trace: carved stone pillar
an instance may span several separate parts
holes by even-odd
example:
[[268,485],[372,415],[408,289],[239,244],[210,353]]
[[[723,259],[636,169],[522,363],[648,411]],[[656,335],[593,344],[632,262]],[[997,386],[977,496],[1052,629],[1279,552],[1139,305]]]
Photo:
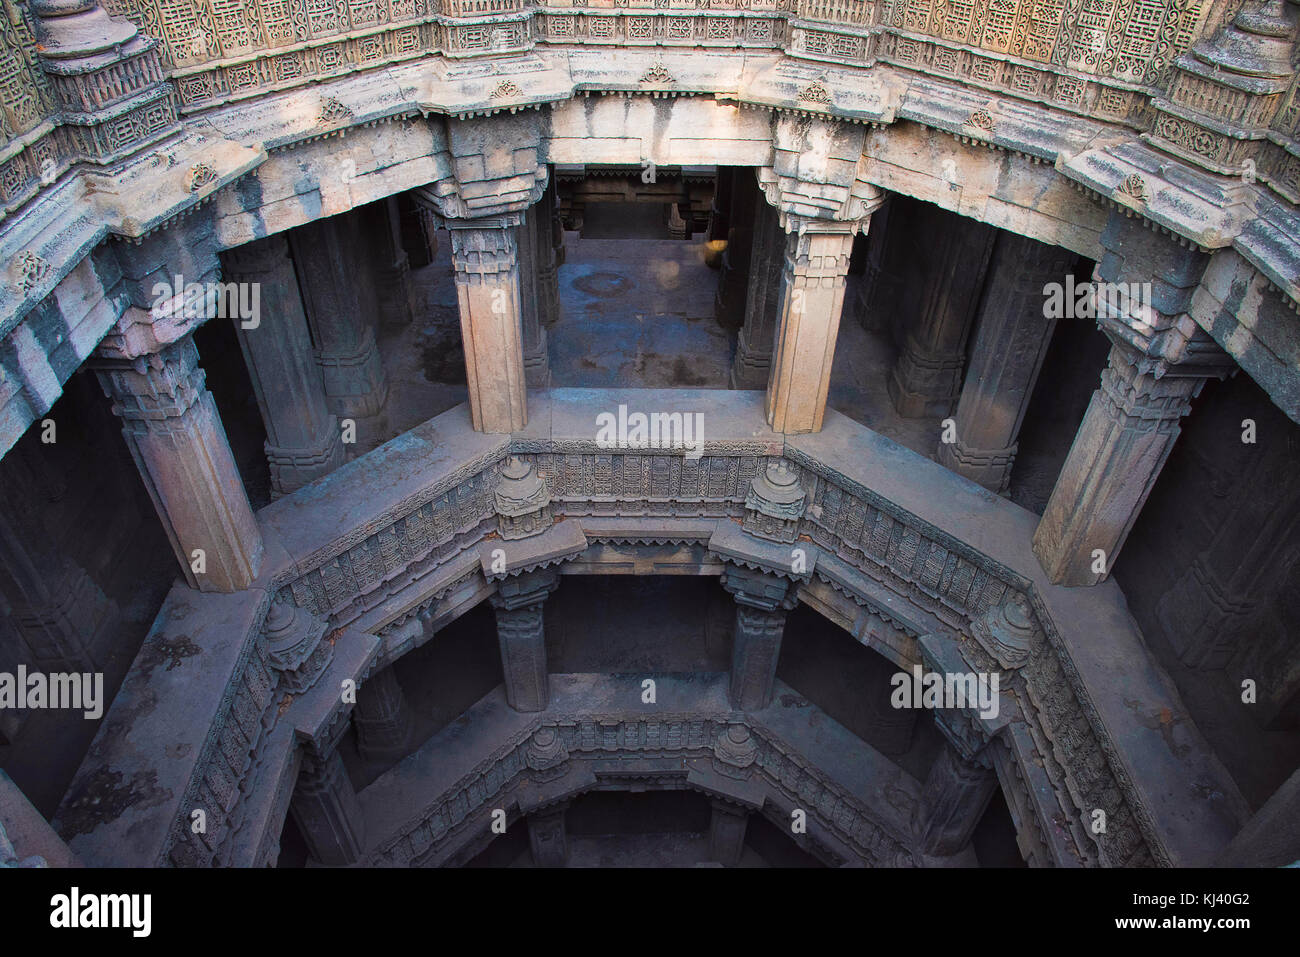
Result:
[[238,316],[233,319],[267,434],[266,446],[273,491],[276,495],[287,494],[336,469],[344,460],[339,423],[328,409],[320,370],[313,357],[311,340],[297,280],[284,236],[278,235],[246,244],[224,253],[226,281],[258,284],[260,309],[257,325],[249,329]]
[[476,220],[446,220],[450,230],[467,375],[470,409],[474,429],[485,432],[508,433],[522,429],[527,423],[523,339],[516,231],[520,218],[517,214]]
[[908,224],[913,233],[926,237],[925,256],[913,264],[903,285],[907,293],[901,305],[906,311],[900,353],[888,380],[888,390],[897,413],[906,417],[947,416],[957,398],[965,359],[966,342],[977,305],[996,230],[990,226],[960,217],[925,203],[916,204],[918,220]]
[[854,233],[864,226],[864,221],[841,222],[783,215],[783,225],[787,232],[780,295],[780,315],[767,391],[766,406],[768,423],[775,431],[789,434],[816,432],[821,430]]
[[302,767],[290,806],[290,810],[314,860],[322,864],[338,866],[356,862],[364,849],[364,824],[358,800],[337,750],[321,756],[309,751],[304,754]]
[[1101,239],[1107,251],[1094,273],[1100,295],[1094,297],[1099,323],[1112,342],[1108,365],[1093,396],[1033,538],[1033,551],[1054,584],[1091,585],[1106,579],[1180,431],[1179,422],[1209,376],[1223,376],[1234,364],[1185,312],[1208,258],[1112,213]]
[[560,317],[560,304],[558,282],[558,267],[562,262],[563,232],[558,220],[555,199],[555,185],[553,179],[548,185],[536,207],[532,220],[535,231],[536,277],[540,321],[543,327],[553,326]]
[[290,232],[289,239],[323,380],[329,411],[341,417],[365,417],[379,414],[387,396],[387,384],[376,342],[377,308],[369,260],[354,231],[359,224],[351,213],[311,222]]
[[914,813],[913,825],[922,851],[931,856],[951,856],[965,848],[997,787],[997,778],[993,771],[963,758],[947,745],[937,755],[927,778],[920,801]]
[[0,591],[19,642],[6,649],[0,670],[10,670],[19,663],[33,664],[45,671],[97,671],[110,651],[103,645],[120,613],[116,605],[82,568],[60,553],[45,525],[35,497],[16,473],[21,465],[19,450],[12,450],[0,466],[6,494],[0,496]]
[[401,219],[396,196],[390,196],[364,207],[359,212],[366,227],[364,237],[373,261],[374,283],[381,321],[386,325],[399,327],[408,325],[414,318],[414,293],[410,273],[410,260],[401,240]]
[[507,698],[510,707],[521,712],[545,711],[549,698],[546,651],[544,637],[543,604],[547,596],[558,587],[558,573],[552,568],[523,574],[503,581],[498,585],[498,592],[489,598],[495,611]]
[[760,710],[770,705],[787,612],[794,606],[789,594],[790,582],[775,575],[741,567],[729,566],[722,576],[721,584],[734,598],[737,603],[729,691],[731,707],[741,710]]
[[517,227],[518,267],[521,296],[520,301],[523,358],[526,384],[531,388],[546,388],[550,382],[550,374],[546,331],[541,322],[545,294],[540,281],[538,265],[542,257],[538,231],[539,209],[536,205],[525,212],[521,225]]
[[112,400],[114,413],[123,420],[123,433],[190,586],[206,591],[230,592],[246,588],[256,576],[262,560],[263,543],[214,402],[206,388],[193,341],[187,336],[160,351],[132,359],[114,357],[101,346],[96,368],[106,395]]
[[565,823],[566,803],[529,814],[527,818],[530,844],[535,865],[539,867],[564,867],[567,863],[567,839]]
[[732,185],[736,170],[730,167],[718,166],[716,176],[715,187],[711,204],[706,239],[709,243],[727,240],[730,225],[730,206]]
[[781,305],[781,279],[784,267],[786,238],[780,226],[778,213],[759,192],[753,199],[752,243],[743,324],[739,334],[737,350],[730,373],[730,386],[735,389],[762,389],[766,387],[770,376],[772,354]]
[[723,253],[714,304],[715,319],[723,327],[729,329],[741,328],[747,312],[746,298],[748,287],[755,226],[756,198],[761,197],[753,169],[737,168],[732,177],[731,214],[726,247]]
[[413,730],[410,711],[392,667],[387,666],[366,678],[357,691],[357,699],[353,712],[353,722],[357,732],[358,749],[364,760],[392,762],[406,754],[410,745]]
[[1018,434],[1055,326],[1055,319],[1045,317],[1043,286],[1051,282],[1063,283],[1076,257],[1067,250],[999,230],[978,318],[969,363],[957,408],[955,443],[940,443],[938,461],[951,470],[1003,495],[1009,490]]
[[739,864],[744,852],[744,840],[749,814],[749,810],[718,800],[711,801],[712,809],[710,826],[709,859],[725,866],[735,866]]

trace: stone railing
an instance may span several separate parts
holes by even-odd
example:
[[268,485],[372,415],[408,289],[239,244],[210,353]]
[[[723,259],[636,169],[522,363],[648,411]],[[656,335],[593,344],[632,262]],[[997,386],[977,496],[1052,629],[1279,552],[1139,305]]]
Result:
[[35,195],[43,186],[53,182],[62,171],[61,157],[72,150],[56,131],[57,109],[49,79],[39,65],[31,15],[26,4],[6,3],[4,16],[0,16],[0,208],[13,208]]
[[[803,539],[828,557],[816,564],[816,578],[881,613],[916,637],[926,632],[972,671],[1009,671],[1011,723],[968,728],[972,752],[996,741],[1013,753],[1021,779],[1043,780],[1018,803],[1039,809],[1039,828],[1056,834],[1052,858],[1121,865],[1188,863],[1203,860],[1232,836],[1243,812],[1233,784],[1196,731],[1149,655],[1114,583],[1083,590],[1050,585],[1029,550],[1035,517],[831,411],[821,434],[786,437],[766,431],[760,393],[557,390],[530,396],[531,425],[512,437],[472,432],[464,406],[438,417],[258,513],[269,557],[253,589],[227,596],[176,589],[147,639],[60,814],[72,848],[89,862],[186,863],[231,859],[227,837],[241,826],[259,742],[274,736],[285,701],[281,675],[268,650],[265,624],[272,596],[327,624],[336,667],[361,668],[343,635],[379,635],[384,646],[364,662],[389,660],[429,637],[417,616],[441,621],[434,606],[460,583],[470,583],[471,603],[490,593],[475,546],[493,533],[491,492],[508,451],[533,460],[547,482],[558,519],[591,527],[590,543],[708,542],[719,524],[740,520],[750,479],[782,455],[802,471],[811,502],[802,524]],[[706,409],[711,424],[701,458],[601,449],[595,444],[595,415],[622,403],[664,410]],[[1032,610],[1032,639],[1010,669],[972,637],[972,622],[1017,598]],[[219,808],[229,827],[210,826],[198,855],[189,831],[189,812],[195,807]],[[170,837],[137,846],[123,837],[139,811]],[[1109,821],[1103,834],[1084,833],[1099,808]],[[124,800],[92,803],[105,786]],[[1187,804],[1196,788],[1213,797]]]

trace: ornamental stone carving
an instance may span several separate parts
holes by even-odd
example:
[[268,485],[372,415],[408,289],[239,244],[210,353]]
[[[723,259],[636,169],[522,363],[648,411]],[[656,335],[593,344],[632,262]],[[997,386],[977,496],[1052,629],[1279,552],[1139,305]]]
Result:
[[769,464],[766,470],[752,480],[745,502],[745,517],[743,523],[744,530],[758,537],[784,544],[794,543],[798,535],[798,526],[806,501],[806,495],[795,469],[783,461]]
[[1029,610],[1020,597],[1014,596],[1011,600],[990,609],[983,615],[973,620],[971,626],[971,634],[1001,667],[1011,670],[1019,668],[1029,660],[1034,634],[1033,622]]
[[742,780],[749,777],[751,767],[758,757],[759,749],[750,732],[743,724],[732,724],[720,735],[714,748],[713,768],[719,773],[732,778]]
[[265,628],[268,644],[268,659],[272,667],[282,673],[282,685],[290,692],[296,694],[304,692],[314,684],[333,655],[333,644],[323,640],[327,627],[325,622],[317,619],[304,609],[286,601],[274,601],[267,616]]
[[530,463],[512,455],[502,470],[500,482],[493,493],[498,520],[498,529],[502,539],[515,540],[540,534],[553,525],[550,495],[547,486]]

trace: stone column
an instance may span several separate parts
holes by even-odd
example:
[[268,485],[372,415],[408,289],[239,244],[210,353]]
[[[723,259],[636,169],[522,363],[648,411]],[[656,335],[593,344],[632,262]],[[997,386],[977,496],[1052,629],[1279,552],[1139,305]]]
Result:
[[366,228],[363,235],[373,261],[374,283],[381,322],[388,326],[399,327],[409,325],[414,317],[414,292],[410,275],[410,262],[401,240],[401,221],[397,198],[393,195],[368,205],[359,211]]
[[535,865],[539,867],[565,867],[567,863],[567,840],[565,823],[566,803],[532,813],[527,817],[530,844]]
[[914,813],[913,825],[922,853],[934,856],[949,856],[964,850],[997,787],[997,779],[992,770],[963,759],[951,747],[944,745],[937,755],[926,780],[920,801]]
[[358,689],[357,698],[353,711],[353,720],[357,733],[359,754],[368,761],[391,762],[405,755],[409,749],[413,731],[410,712],[391,664],[368,676]]
[[749,168],[737,168],[732,177],[731,215],[726,248],[723,253],[714,304],[715,319],[723,328],[736,329],[741,327],[747,314],[746,296],[748,292],[756,213],[755,200],[762,193],[758,190],[754,170]]
[[782,217],[787,234],[780,293],[780,313],[766,398],[767,421],[774,431],[788,434],[816,432],[821,429],[843,300],[853,236],[863,223],[810,219],[789,215]]
[[938,462],[1000,495],[1008,493],[1019,431],[1055,326],[1055,318],[1046,318],[1044,285],[1051,282],[1063,284],[1077,257],[1067,250],[999,230],[979,313],[969,362],[955,416],[956,442],[939,444]]
[[1209,256],[1147,230],[1120,215],[1113,213],[1101,237],[1106,252],[1094,273],[1098,294],[1093,301],[1099,324],[1113,343],[1108,361],[1033,538],[1033,551],[1054,584],[1091,585],[1106,579],[1180,431],[1180,420],[1209,376],[1224,376],[1235,364],[1186,313]]
[[259,571],[263,554],[262,539],[211,394],[206,390],[196,347],[188,335],[158,352],[132,359],[104,357],[96,362],[98,376],[115,414],[123,420],[123,433],[189,584],[203,591],[231,592],[248,587]]
[[227,282],[258,284],[260,311],[256,327],[248,328],[238,316],[233,319],[267,434],[265,448],[269,463],[273,491],[277,496],[287,494],[336,469],[344,460],[339,421],[328,411],[321,373],[312,354],[312,344],[298,284],[283,234],[242,245],[223,254]]
[[322,376],[329,411],[341,417],[362,418],[379,414],[387,396],[387,384],[376,342],[377,308],[368,256],[358,239],[356,217],[347,214],[314,221],[290,232],[289,239]]
[[732,184],[735,174],[735,169],[720,165],[717,169],[715,186],[706,235],[706,242],[726,241],[730,226],[730,205]]
[[539,278],[538,264],[541,258],[538,227],[539,207],[535,206],[527,210],[517,231],[518,267],[521,296],[520,305],[523,357],[526,385],[531,388],[547,388],[550,382],[547,334],[541,323],[544,293]]
[[728,567],[721,580],[722,586],[733,595],[737,605],[734,631],[729,696],[732,707],[741,710],[759,710],[766,707],[771,701],[786,617],[793,604],[788,596],[789,582],[775,575],[739,567]]
[[917,220],[908,224],[910,229],[925,240],[925,257],[913,263],[903,286],[907,293],[902,302],[906,313],[900,353],[886,385],[897,412],[905,417],[948,416],[958,395],[971,321],[978,306],[986,268],[996,232],[995,228],[949,213],[930,204],[919,203]]
[[563,231],[558,222],[555,200],[555,185],[552,178],[535,209],[533,223],[535,231],[536,271],[540,321],[544,328],[554,325],[560,317],[560,304],[558,284],[558,266],[562,263]]
[[489,599],[495,611],[507,698],[510,707],[522,713],[546,710],[549,696],[543,614],[543,604],[547,596],[558,587],[558,573],[553,569],[525,573],[501,582],[496,593]]
[[746,809],[718,800],[713,800],[710,828],[709,860],[728,866],[735,866],[739,864],[744,850],[744,840],[749,814]]
[[526,388],[516,232],[521,217],[514,215],[471,220],[446,220],[451,236],[473,428],[481,432],[506,433],[517,431],[526,426]]
[[730,373],[730,386],[735,389],[762,389],[767,387],[781,302],[781,278],[784,266],[785,248],[785,235],[780,226],[777,212],[760,192],[754,198],[752,242],[743,324],[739,334],[737,350]]
[[358,799],[337,751],[321,756],[310,752],[304,753],[303,764],[290,806],[290,810],[314,860],[321,864],[338,866],[356,863],[364,849],[364,824]]
[[102,641],[119,617],[119,610],[84,570],[59,552],[51,538],[34,499],[14,479],[15,449],[3,462],[5,494],[0,495],[0,590],[19,641],[0,665],[0,669],[9,669],[20,663],[32,664],[45,671],[98,671],[110,652]]

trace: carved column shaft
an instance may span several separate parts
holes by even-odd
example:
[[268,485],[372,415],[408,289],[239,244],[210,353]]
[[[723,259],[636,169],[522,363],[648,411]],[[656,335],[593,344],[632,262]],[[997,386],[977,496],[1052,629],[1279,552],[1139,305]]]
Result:
[[1033,539],[1034,552],[1054,584],[1095,585],[1109,573],[1180,431],[1180,421],[1208,377],[1224,375],[1235,364],[1186,313],[1209,256],[1159,236],[1114,213],[1101,236],[1105,254],[1095,270],[1094,305],[1099,324],[1113,343],[1106,370],[1086,412]]
[[766,397],[767,421],[774,431],[786,433],[807,433],[821,430],[843,300],[853,236],[857,224],[789,217],[780,292],[780,315]]
[[452,242],[453,258],[466,363],[470,408],[474,429],[485,432],[510,433],[526,426],[526,393],[517,246],[514,227],[518,225],[518,217],[502,217],[490,220],[448,220]]
[[558,585],[558,573],[553,569],[525,573],[500,583],[497,593],[489,598],[496,613],[498,635],[508,704],[517,711],[530,712],[545,710],[549,700],[543,609],[544,600]]
[[768,610],[737,604],[730,683],[730,699],[733,706],[741,710],[759,710],[766,707],[771,701],[786,616],[785,609]]
[[[1157,379],[1153,374],[1140,372],[1140,357],[1123,345],[1114,344],[1098,390],[1094,393],[1033,538],[1033,550],[1054,584],[1089,585],[1105,580],[1181,430],[1180,421],[1206,380],[1199,377],[1167,376]],[[1093,569],[1098,560],[1105,566],[1101,574]],[[1104,554],[1094,558],[1096,549]]]
[[544,388],[549,385],[550,377],[546,329],[542,326],[545,293],[540,281],[539,266],[541,255],[538,224],[540,209],[535,205],[526,212],[523,223],[517,228],[518,266],[521,295],[520,305],[521,315],[523,359],[526,383],[531,388]]
[[958,396],[969,329],[977,306],[996,230],[989,226],[951,214],[929,204],[919,203],[915,220],[907,225],[922,242],[925,255],[912,263],[903,286],[907,294],[903,301],[904,325],[900,354],[887,382],[891,399],[899,414],[907,417],[947,416]]
[[749,815],[747,810],[715,800],[712,804],[712,810],[710,826],[709,859],[727,866],[735,866],[739,864],[744,852],[744,841]]
[[753,169],[737,168],[732,177],[732,191],[730,206],[732,212],[715,295],[714,310],[716,321],[725,328],[732,329],[741,327],[747,311],[746,298],[749,285],[750,262],[753,245],[756,207],[755,201],[760,195]]
[[260,309],[257,324],[250,329],[241,317],[232,316],[267,434],[266,451],[269,461],[273,491],[278,495],[287,494],[334,470],[344,461],[339,422],[328,410],[321,373],[313,356],[309,330],[297,280],[284,236],[277,235],[241,246],[224,254],[228,282],[257,284]]
[[391,665],[369,676],[359,687],[353,713],[353,722],[357,730],[358,750],[364,759],[377,761],[391,761],[405,755],[410,745],[413,730],[410,711]]
[[337,416],[366,417],[379,413],[387,396],[387,384],[375,338],[377,304],[369,258],[352,230],[358,225],[354,213],[314,221],[290,232],[289,239],[323,380],[328,409]]
[[993,771],[963,759],[951,747],[945,746],[938,753],[927,778],[920,802],[915,813],[914,826],[921,850],[928,855],[947,856],[958,853],[968,845],[972,835],[997,787],[997,779]]
[[1018,436],[1056,321],[1045,317],[1043,285],[1050,282],[1062,283],[1076,256],[1066,250],[1000,230],[994,252],[956,415],[956,442],[939,444],[939,463],[999,494],[1008,492]]
[[359,802],[338,753],[334,751],[325,757],[306,756],[290,806],[290,810],[314,860],[322,864],[338,866],[357,862],[364,849],[364,824]]
[[737,350],[730,373],[730,387],[737,389],[762,389],[766,387],[770,376],[773,349],[781,306],[782,277],[785,259],[785,234],[780,226],[777,212],[760,192],[754,197],[753,233],[743,325],[739,334]]
[[539,867],[564,867],[567,863],[567,838],[565,822],[566,806],[563,805],[530,814],[527,818],[530,844],[535,865]]
[[[99,379],[117,414],[123,421],[123,432],[190,586],[203,590],[229,592],[247,587],[258,574],[264,547],[212,396],[207,392],[193,340],[188,336],[159,352],[132,360],[110,359],[96,363]],[[196,550],[202,550],[203,572],[193,570]]]
[[894,316],[902,299],[902,273],[906,259],[899,238],[900,227],[896,224],[898,199],[892,196],[882,207],[873,214],[867,248],[867,260],[854,305],[855,314],[860,325],[870,332],[888,332],[891,328]]

